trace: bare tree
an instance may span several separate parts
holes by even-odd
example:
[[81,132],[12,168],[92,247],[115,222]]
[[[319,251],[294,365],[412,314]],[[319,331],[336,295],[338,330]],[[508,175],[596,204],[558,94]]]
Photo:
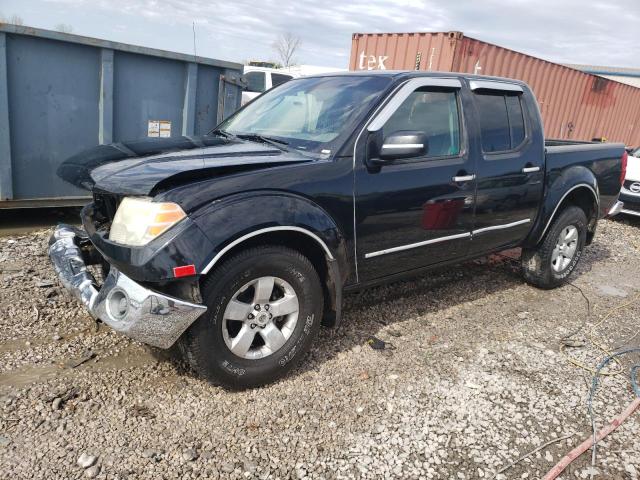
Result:
[[7,18],[2,15],[0,15],[0,25],[3,24],[24,25],[24,23],[23,19],[19,16],[15,14],[8,18]]
[[297,36],[289,32],[287,32],[280,35],[277,40],[273,44],[273,48],[277,54],[281,62],[284,67],[291,67],[294,63],[294,57],[301,45],[301,39]]
[[71,25],[63,23],[58,23],[60,24],[56,24],[54,28],[58,31],[64,33],[71,33],[73,32],[73,28]]

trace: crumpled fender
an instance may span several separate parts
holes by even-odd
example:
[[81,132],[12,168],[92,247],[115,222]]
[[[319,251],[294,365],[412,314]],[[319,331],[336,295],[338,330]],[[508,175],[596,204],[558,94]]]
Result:
[[331,305],[335,318],[324,323],[338,324],[340,319],[342,294],[342,287],[351,270],[349,264],[345,239],[338,225],[326,211],[309,199],[291,193],[268,190],[247,192],[234,195],[215,201],[193,213],[191,217],[215,247],[208,255],[205,268],[201,273],[206,274],[219,262],[230,249],[255,236],[277,232],[291,231],[306,235],[315,241],[323,251],[327,263],[328,287]]

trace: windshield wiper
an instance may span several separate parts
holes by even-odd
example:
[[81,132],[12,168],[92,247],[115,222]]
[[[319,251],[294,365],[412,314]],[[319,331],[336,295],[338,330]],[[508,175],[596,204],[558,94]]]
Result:
[[236,136],[225,130],[221,129],[214,129],[209,133],[214,135],[221,136],[230,140],[231,140],[237,137]]
[[282,147],[289,145],[289,142],[279,139],[271,137],[258,134],[250,133],[245,134],[241,133],[236,135],[239,139],[258,141],[269,144],[286,152],[288,149]]

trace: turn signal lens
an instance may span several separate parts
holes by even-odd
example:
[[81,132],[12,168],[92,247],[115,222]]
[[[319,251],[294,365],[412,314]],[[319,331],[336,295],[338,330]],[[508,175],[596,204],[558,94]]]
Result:
[[114,242],[131,246],[141,246],[146,244],[163,233],[186,217],[186,215],[179,205],[167,202],[163,203],[153,202],[151,198],[143,197],[127,197],[122,200],[113,221],[109,237]]
[[192,265],[188,265],[176,267],[173,268],[174,277],[179,278],[187,276],[192,276],[196,274],[196,272],[195,265],[191,264]]

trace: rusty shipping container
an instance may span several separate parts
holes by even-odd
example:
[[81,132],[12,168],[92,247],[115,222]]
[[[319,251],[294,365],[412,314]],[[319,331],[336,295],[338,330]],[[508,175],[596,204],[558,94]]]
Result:
[[563,139],[588,140],[596,138],[605,138],[610,141],[623,142],[630,146],[640,146],[640,89],[598,76],[582,72],[571,68],[465,36],[460,32],[440,32],[436,33],[397,33],[363,34],[353,34],[350,64],[350,70],[371,70],[375,69],[441,71],[482,74],[523,80],[531,86],[539,102],[547,137]]

